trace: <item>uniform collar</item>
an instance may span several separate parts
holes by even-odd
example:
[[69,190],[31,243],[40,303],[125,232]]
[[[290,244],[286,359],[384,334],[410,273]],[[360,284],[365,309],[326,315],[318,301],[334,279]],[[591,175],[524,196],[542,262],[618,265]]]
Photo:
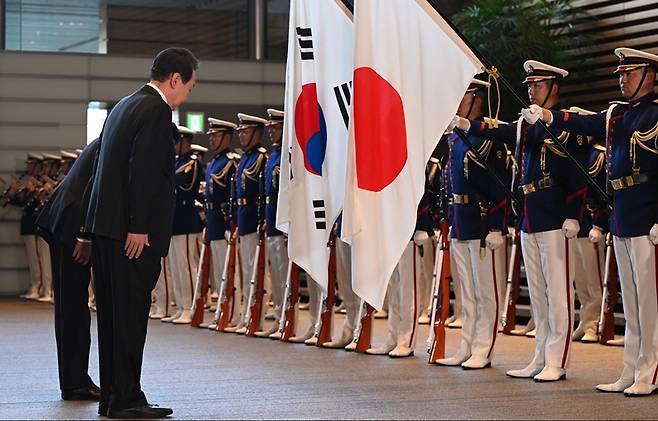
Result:
[[653,101],[656,97],[656,96],[655,92],[651,92],[646,95],[642,97],[635,100],[630,101],[630,107],[634,108],[640,106],[645,105]]
[[229,148],[227,147],[216,153],[214,157],[216,159],[224,155],[227,155],[229,151]]

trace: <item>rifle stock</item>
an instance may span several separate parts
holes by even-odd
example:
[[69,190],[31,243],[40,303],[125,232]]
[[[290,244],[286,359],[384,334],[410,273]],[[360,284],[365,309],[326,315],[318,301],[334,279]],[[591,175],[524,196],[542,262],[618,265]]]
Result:
[[506,283],[506,292],[503,317],[502,316],[503,333],[509,335],[516,327],[516,306],[520,293],[520,278],[521,256],[521,251],[519,230],[517,228],[512,237],[513,241],[509,264],[508,277]]
[[216,331],[224,331],[229,325],[232,318],[235,302],[235,271],[237,256],[236,240],[237,230],[237,226],[233,223],[230,230],[230,234],[225,260],[224,271],[223,271],[218,303],[219,309],[219,315],[216,327]]
[[264,287],[265,257],[264,243],[265,235],[265,229],[262,223],[259,227],[258,240],[258,244],[256,249],[255,270],[251,286],[252,290],[250,294],[249,313],[246,336],[254,336],[256,332],[262,329],[261,323],[263,307],[263,300],[265,292]]
[[449,245],[448,230],[448,222],[444,219],[440,224],[439,245],[437,248],[437,259],[435,263],[433,303],[432,304],[432,321],[430,327],[430,337],[428,340],[429,363],[433,363],[438,359],[445,358],[445,322],[448,317],[449,305],[449,280],[451,271],[450,268]]
[[280,340],[286,342],[295,335],[296,319],[296,306],[299,300],[299,267],[294,262],[289,261],[288,276],[284,298],[284,309],[280,326],[281,338]]
[[200,289],[197,289],[198,296],[195,301],[195,310],[192,318],[191,325],[193,327],[200,327],[201,323],[203,323],[205,306],[209,284],[209,275],[211,251],[209,242],[203,241],[201,253],[202,259],[197,274],[197,286],[200,282]]
[[618,290],[616,260],[611,235],[608,234],[606,240],[607,247],[606,252],[602,304],[598,327],[599,339],[600,343],[606,345],[609,340],[613,340],[615,331],[614,320],[614,311],[617,301]]
[[320,327],[317,336],[317,346],[321,347],[323,343],[331,342],[332,331],[333,311],[335,299],[336,271],[336,236],[332,229],[329,240],[328,246],[330,250],[330,254],[328,266],[328,278],[327,293],[323,302],[323,308],[320,314]]
[[359,318],[359,328],[358,333],[355,338],[356,342],[356,346],[355,351],[359,353],[366,353],[367,349],[371,348],[372,344],[372,325],[373,321],[374,307],[373,307],[363,300],[360,311]]

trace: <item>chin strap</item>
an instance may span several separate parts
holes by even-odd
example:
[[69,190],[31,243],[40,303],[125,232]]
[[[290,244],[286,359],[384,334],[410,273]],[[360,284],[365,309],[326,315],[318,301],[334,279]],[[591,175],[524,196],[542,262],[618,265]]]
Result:
[[544,100],[540,106],[541,108],[545,108],[545,105],[549,99],[554,85],[555,85],[555,79],[551,79],[550,84],[547,95],[546,96]]
[[643,74],[642,78],[639,83],[632,96],[629,97],[628,100],[631,101],[636,97],[640,90],[645,80],[648,73],[649,68],[648,66],[643,68]]

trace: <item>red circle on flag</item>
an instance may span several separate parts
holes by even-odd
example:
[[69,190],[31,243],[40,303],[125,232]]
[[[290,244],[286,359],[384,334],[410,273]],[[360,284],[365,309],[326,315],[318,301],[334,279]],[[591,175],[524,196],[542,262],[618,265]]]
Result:
[[381,191],[395,180],[403,168],[407,160],[407,136],[403,104],[402,100],[397,90],[373,69],[368,67],[362,67],[355,70],[354,75],[354,98],[353,109],[357,184],[359,188],[375,192]]

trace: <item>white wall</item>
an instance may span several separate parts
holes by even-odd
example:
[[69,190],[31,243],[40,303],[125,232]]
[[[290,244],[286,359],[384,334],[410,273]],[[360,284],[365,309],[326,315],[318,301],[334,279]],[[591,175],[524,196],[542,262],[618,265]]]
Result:
[[[91,101],[115,102],[139,88],[147,79],[152,59],[144,58],[62,53],[35,53],[0,51],[0,176],[6,179],[12,174],[23,169],[27,151],[54,151],[79,148],[86,143],[87,104]],[[227,110],[239,106],[247,109],[262,108],[283,103],[285,65],[281,63],[225,61],[202,61],[197,78],[197,86],[187,102],[198,107],[219,105]],[[19,212],[9,207],[0,210],[0,295],[14,295],[28,287],[25,252],[18,231]]]

